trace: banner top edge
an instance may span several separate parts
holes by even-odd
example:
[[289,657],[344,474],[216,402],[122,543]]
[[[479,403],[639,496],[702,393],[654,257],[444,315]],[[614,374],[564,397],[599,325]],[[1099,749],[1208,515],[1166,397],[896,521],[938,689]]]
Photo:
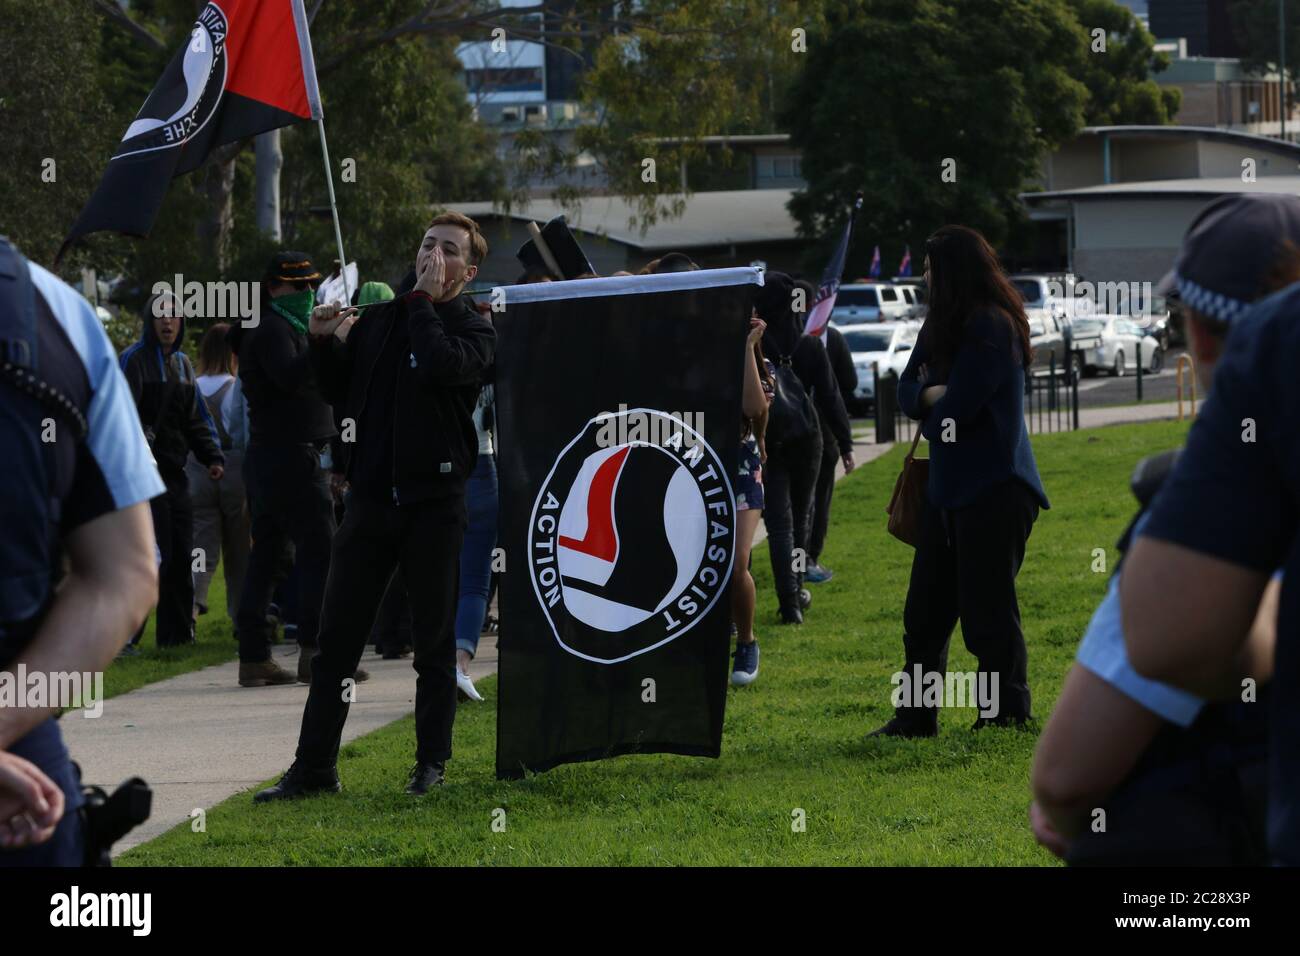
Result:
[[600,277],[495,287],[503,290],[506,304],[520,304],[533,302],[676,291],[685,291],[743,285],[763,285],[763,272],[755,267],[736,267],[686,272],[646,275]]

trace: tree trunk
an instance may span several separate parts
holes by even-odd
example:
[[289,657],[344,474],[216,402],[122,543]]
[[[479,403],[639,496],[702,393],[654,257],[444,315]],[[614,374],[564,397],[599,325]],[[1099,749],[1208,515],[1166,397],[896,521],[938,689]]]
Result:
[[224,274],[229,260],[230,235],[233,224],[233,191],[239,143],[216,151],[203,171],[204,191],[208,200],[208,215],[199,225],[198,230],[201,249],[206,260],[213,265],[217,274]]
[[255,142],[256,166],[256,222],[258,230],[278,243],[282,242],[282,234],[280,210],[280,176],[283,160],[279,128],[257,136]]

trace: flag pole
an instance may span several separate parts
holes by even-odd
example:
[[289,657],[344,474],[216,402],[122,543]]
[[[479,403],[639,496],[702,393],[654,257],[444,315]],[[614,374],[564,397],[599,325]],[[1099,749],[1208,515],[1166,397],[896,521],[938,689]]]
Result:
[[351,303],[352,291],[349,286],[347,272],[347,260],[344,254],[334,186],[322,116],[317,122],[326,174],[332,219],[337,248],[339,255],[342,278],[345,290],[346,302]]

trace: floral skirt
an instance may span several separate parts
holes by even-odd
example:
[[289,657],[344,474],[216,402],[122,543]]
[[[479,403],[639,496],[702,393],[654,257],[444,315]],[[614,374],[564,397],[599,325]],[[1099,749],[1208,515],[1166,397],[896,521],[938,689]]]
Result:
[[740,447],[739,466],[735,484],[736,504],[737,510],[762,510],[764,506],[764,492],[762,482],[761,461],[756,440],[753,436],[742,440]]

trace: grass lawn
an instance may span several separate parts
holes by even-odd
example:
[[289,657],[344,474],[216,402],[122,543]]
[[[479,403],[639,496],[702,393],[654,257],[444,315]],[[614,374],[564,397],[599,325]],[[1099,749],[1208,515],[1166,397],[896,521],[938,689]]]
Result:
[[[1036,734],[1000,729],[972,733],[973,710],[944,713],[940,737],[925,741],[866,740],[864,734],[890,717],[891,674],[902,666],[900,622],[912,551],[886,534],[883,509],[903,454],[899,449],[856,472],[839,485],[826,563],[837,571],[833,581],[817,587],[807,625],[797,629],[777,627],[765,545],[754,556],[760,596],[761,677],[752,687],[729,691],[722,758],[715,761],[663,755],[632,756],[560,768],[516,782],[493,778],[496,678],[480,682],[487,705],[462,705],[455,727],[455,756],[447,786],[422,800],[401,794],[413,753],[413,722],[409,717],[345,746],[339,765],[345,793],[258,808],[244,792],[209,811],[204,834],[183,825],[121,857],[122,865],[229,865],[686,864],[1049,865],[1055,860],[1036,846],[1027,826],[1028,775]],[[1134,506],[1126,482],[1138,457],[1182,443],[1186,425],[1153,423],[1037,437],[1034,446],[1053,509],[1040,515],[1020,578],[1020,602],[1030,653],[1030,681],[1039,720],[1049,715],[1080,636],[1104,589],[1106,575],[1091,572],[1094,548],[1105,548],[1108,557]],[[950,669],[974,670],[974,661],[955,636]],[[803,833],[791,827],[800,810],[807,823]],[[493,825],[504,810],[504,832]]]
[[215,664],[227,662],[237,657],[238,646],[232,635],[232,624],[225,611],[225,583],[219,566],[209,588],[209,613],[198,618],[195,645],[177,648],[158,648],[154,639],[155,616],[151,614],[141,641],[139,655],[115,660],[104,673],[104,697],[109,698],[134,690],[142,686]]

